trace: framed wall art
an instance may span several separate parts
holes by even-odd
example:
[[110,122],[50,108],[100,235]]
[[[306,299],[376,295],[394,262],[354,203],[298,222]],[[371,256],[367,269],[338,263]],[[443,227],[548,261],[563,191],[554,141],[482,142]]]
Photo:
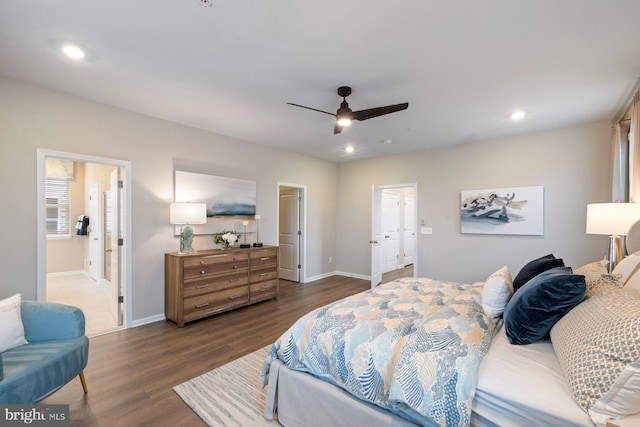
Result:
[[472,234],[544,235],[544,186],[530,186],[528,187],[520,187],[461,191],[461,232]]
[[[224,229],[233,229],[241,232],[242,219],[253,218],[256,213],[256,181],[197,173],[182,171],[175,171],[175,192],[174,196],[175,202],[182,202],[205,203],[207,207],[207,224],[193,226],[194,234],[211,234]],[[254,231],[253,221],[250,221],[250,231]]]

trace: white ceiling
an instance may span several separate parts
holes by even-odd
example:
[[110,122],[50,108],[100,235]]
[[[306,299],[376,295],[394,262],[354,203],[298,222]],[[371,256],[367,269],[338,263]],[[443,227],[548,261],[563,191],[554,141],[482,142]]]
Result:
[[[0,75],[179,123],[336,162],[409,152],[615,118],[640,75],[640,0],[327,0],[310,2],[290,0],[212,0],[212,7],[204,8],[199,0],[71,0],[37,1],[6,0],[0,1]],[[341,102],[335,90],[344,84],[354,88],[348,101],[353,111],[409,101],[409,110],[355,123],[342,134],[333,135],[333,117],[285,104],[289,101],[334,113]],[[63,57],[59,50],[63,42],[74,42],[89,52],[86,61],[78,63]],[[512,122],[508,116],[517,108],[528,112],[523,122]],[[347,156],[342,149],[351,143],[357,152]]]

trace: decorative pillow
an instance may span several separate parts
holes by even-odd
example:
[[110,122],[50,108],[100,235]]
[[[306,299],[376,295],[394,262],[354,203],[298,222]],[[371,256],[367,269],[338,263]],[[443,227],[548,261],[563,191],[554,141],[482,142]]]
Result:
[[624,289],[628,292],[634,295],[635,297],[640,298],[640,272],[636,272],[636,273],[631,275],[628,279],[624,285]]
[[0,301],[0,353],[22,345],[27,344],[24,334],[24,329],[21,318],[20,303],[21,305],[21,293]]
[[585,298],[588,298],[598,293],[613,289],[621,288],[623,284],[620,280],[620,276],[609,274],[607,270],[608,261],[604,260],[600,260],[583,266],[573,271],[575,274],[584,275],[587,288]]
[[580,304],[560,320],[551,330],[551,336],[553,347],[575,400],[590,416],[596,425],[604,426],[608,418],[619,418],[623,416],[640,412],[640,300],[622,289],[618,289],[596,295]]
[[624,258],[617,264],[611,274],[619,274],[621,277],[621,281],[624,285],[627,281],[633,274],[636,271],[640,268],[640,255],[632,254]]
[[581,275],[573,275],[570,267],[556,267],[540,274],[529,281],[513,295],[504,312],[504,323],[506,334],[511,344],[522,345],[532,343],[546,336],[555,323],[564,315],[583,300],[586,290],[585,278]]
[[507,266],[504,266],[489,276],[489,277],[485,282],[482,293],[482,305],[486,314],[493,317],[498,317],[502,315],[507,304],[513,293],[513,286],[511,276]]
[[515,292],[530,280],[539,274],[552,268],[559,267],[563,267],[564,263],[562,259],[557,259],[552,253],[543,257],[531,261],[522,268],[513,280],[513,287]]

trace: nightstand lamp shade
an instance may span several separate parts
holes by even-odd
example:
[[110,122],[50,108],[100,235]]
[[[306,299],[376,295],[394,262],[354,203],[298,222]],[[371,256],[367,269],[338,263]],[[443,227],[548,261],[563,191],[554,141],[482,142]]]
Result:
[[613,271],[616,265],[622,258],[622,246],[620,236],[626,236],[632,225],[640,219],[640,204],[636,203],[599,203],[587,205],[587,215],[586,234],[610,235],[609,256],[609,272]]
[[188,225],[193,224],[204,224],[207,222],[206,207],[206,203],[172,203],[170,206],[170,224],[185,226],[181,228],[180,248],[179,253],[192,253],[196,252],[192,247],[193,233],[193,229]]

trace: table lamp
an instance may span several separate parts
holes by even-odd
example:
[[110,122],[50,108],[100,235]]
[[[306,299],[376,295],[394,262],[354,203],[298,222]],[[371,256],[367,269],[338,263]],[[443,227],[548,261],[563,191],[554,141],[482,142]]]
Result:
[[181,225],[180,240],[180,250],[177,252],[181,254],[188,253],[195,253],[196,251],[192,248],[193,230],[189,225],[192,224],[204,224],[207,222],[206,207],[206,203],[172,203],[170,206],[170,223],[176,225]]
[[608,256],[609,260],[608,272],[612,272],[618,262],[622,260],[623,254],[621,240],[621,236],[626,236],[631,226],[640,219],[640,204],[636,203],[598,203],[587,205],[587,210],[586,233],[590,234],[609,235],[610,239]]

